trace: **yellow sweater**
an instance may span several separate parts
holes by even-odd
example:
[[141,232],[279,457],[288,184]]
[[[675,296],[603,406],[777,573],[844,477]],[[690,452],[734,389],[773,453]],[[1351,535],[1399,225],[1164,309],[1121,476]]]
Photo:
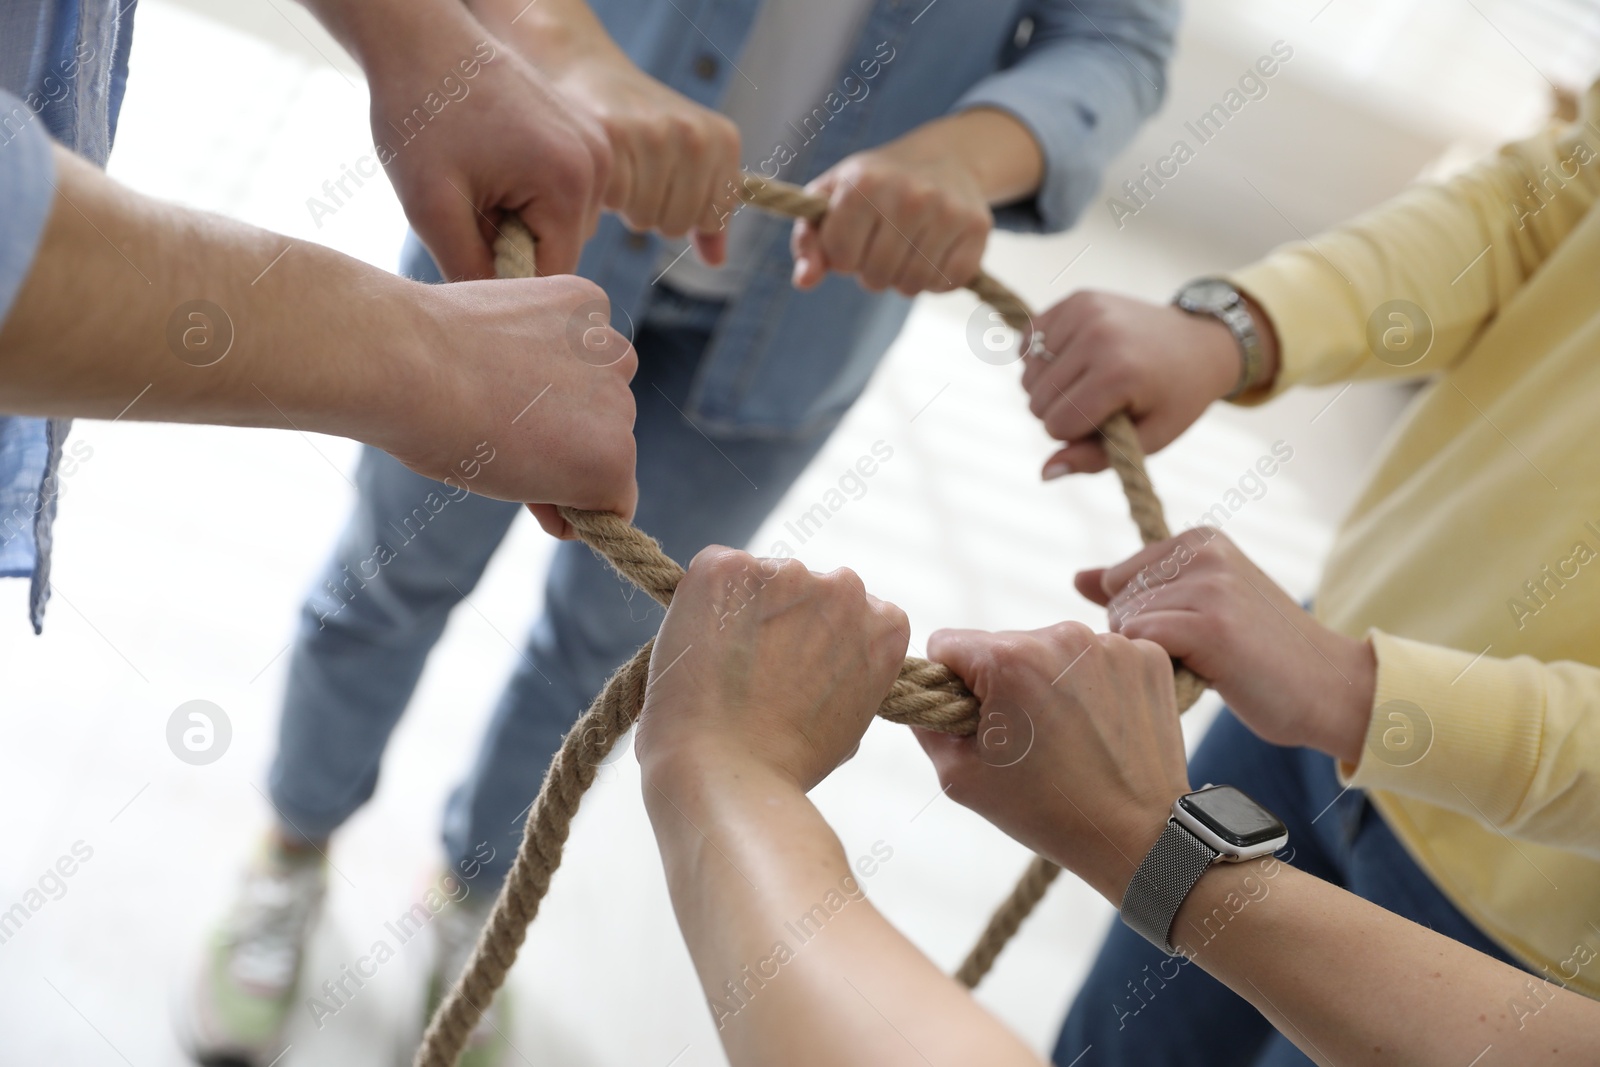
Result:
[[1373,718],[1360,764],[1340,769],[1352,785],[1365,789],[1419,864],[1466,915],[1514,955],[1577,990],[1600,998],[1600,209],[1600,87],[1597,82],[1577,123],[1533,136],[1445,184],[1416,187],[1348,225],[1280,250],[1232,278],[1266,310],[1281,342],[1282,366],[1274,388],[1383,377],[1424,377],[1428,382],[1397,428],[1339,534],[1315,600],[1318,618],[1339,633],[1370,636],[1379,662]]

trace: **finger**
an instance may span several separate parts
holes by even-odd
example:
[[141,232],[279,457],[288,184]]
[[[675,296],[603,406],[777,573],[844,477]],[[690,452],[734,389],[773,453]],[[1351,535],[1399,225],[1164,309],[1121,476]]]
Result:
[[1074,585],[1076,590],[1087,599],[1104,608],[1109,604],[1111,597],[1105,592],[1102,583],[1105,568],[1096,568],[1079,571],[1074,577]]
[[953,227],[957,238],[943,256],[936,258],[935,262],[939,263],[941,275],[947,277],[953,288],[962,286],[974,280],[981,273],[981,264],[992,222],[984,221],[966,221]]
[[1030,358],[1029,363],[1043,363],[1042,369],[1035,375],[1029,391],[1029,411],[1042,421],[1055,405],[1059,403],[1088,371],[1085,349],[1059,346],[1057,342],[1047,341],[1047,348],[1053,357],[1047,361],[1035,356]]
[[451,181],[458,187],[464,187],[465,179],[459,176],[417,198],[419,208],[407,210],[408,220],[429,250],[447,281],[487,279],[495,275],[492,252],[480,226],[482,220],[477,207],[451,187]]
[[889,287],[896,279],[903,265],[918,254],[905,233],[895,222],[895,206],[892,200],[888,205],[880,205],[882,211],[874,211],[876,219],[873,233],[863,254],[860,272],[862,283],[871,290],[880,291]]
[[917,238],[915,244],[925,254],[910,262],[911,283],[916,288],[908,294],[904,288],[899,291],[913,296],[917,292],[948,292],[963,285],[958,269],[951,265],[962,235],[956,228],[940,225],[930,228]]
[[1060,388],[1041,418],[1047,432],[1058,441],[1071,442],[1099,433],[1100,426],[1111,416],[1127,409],[1132,398],[1128,383],[1122,374],[1110,372],[1102,366],[1091,366],[1081,353],[1074,353],[1070,349],[1057,359],[1070,361],[1067,365],[1085,368],[1070,384]]
[[830,201],[828,212],[819,225],[821,247],[831,270],[849,273],[859,272],[879,225],[880,217],[853,185],[842,184],[827,191]]
[[906,647],[909,643],[909,620],[906,612],[895,603],[879,599],[868,593],[866,597],[868,603],[873,609],[886,623],[889,629],[898,635],[900,647],[898,657],[903,660]]
[[1149,570],[1145,580],[1152,583],[1175,579],[1184,563],[1207,544],[1217,532],[1208,527],[1198,527],[1183,532],[1176,536],[1147,546],[1125,560],[1107,569],[1103,577],[1103,587],[1108,594],[1113,596],[1131,581],[1143,570]]
[[1041,472],[1042,480],[1049,481],[1075,473],[1093,473],[1106,470],[1110,464],[1101,438],[1093,437],[1074,442],[1052,454],[1045,463]]
[[706,212],[712,199],[711,174],[696,166],[692,146],[680,146],[672,171],[672,187],[663,207],[662,232],[669,236],[681,236],[693,228]]
[[560,540],[571,540],[576,538],[576,533],[560,515],[556,505],[550,504],[530,504],[525,505],[547,533]]
[[820,230],[817,224],[804,220],[796,220],[791,235],[791,248],[794,258],[793,283],[797,289],[806,290],[813,288],[823,280],[830,268],[825,254],[822,249]]
[[[1043,335],[1043,344],[1051,353],[1063,353],[1079,331],[1087,323],[1088,293],[1080,292],[1070,296],[1047,311],[1037,319],[1037,324]],[[1034,384],[1041,375],[1054,364],[1040,361],[1037,366],[1032,366],[1025,372],[1024,387],[1032,391]]]
[[1172,659],[1181,661],[1194,654],[1201,646],[1201,635],[1206,625],[1205,616],[1195,611],[1145,611],[1131,619],[1122,631],[1123,636],[1135,640],[1152,642],[1157,645]]
[[605,207],[626,217],[636,195],[637,169],[631,152],[623,148],[615,152],[612,158],[612,164],[604,202]]
[[574,204],[571,208],[554,205],[547,201],[536,201],[518,213],[534,237],[537,248],[537,266],[539,277],[575,273],[584,241],[583,217]]
[[623,215],[629,225],[638,230],[656,229],[661,220],[669,192],[669,174],[661,151],[645,151],[634,154],[633,165],[634,169],[633,194]]
[[703,262],[711,266],[720,266],[726,262],[727,235],[724,231],[697,231],[693,238],[697,253]]
[[996,641],[997,635],[986,631],[962,629],[941,629],[930,635],[928,643],[928,659],[948,666],[981,700],[984,694],[977,690],[980,684],[979,660]]

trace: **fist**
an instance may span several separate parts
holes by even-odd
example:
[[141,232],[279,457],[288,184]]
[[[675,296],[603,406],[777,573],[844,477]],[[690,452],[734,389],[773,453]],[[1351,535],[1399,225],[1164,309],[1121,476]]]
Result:
[[1032,345],[1044,348],[1026,360],[1022,383],[1029,396],[1029,408],[1052,437],[1067,444],[1047,460],[1043,475],[1048,479],[1068,473],[1101,471],[1109,465],[1097,428],[1114,413],[1128,411],[1147,454],[1160,450],[1186,430],[1212,402],[1229,394],[1238,382],[1242,358],[1231,333],[1217,319],[1189,314],[1175,307],[1104,293],[1081,290],[1039,316]]
[[1174,799],[1188,790],[1184,748],[1175,702],[1171,662],[1160,646],[1114,634],[1097,634],[1075,622],[1030,632],[939,631],[929,640],[929,657],[948,665],[982,701],[979,732],[967,738],[916,731],[950,797],[984,816],[1021,843],[1075,872],[1114,902],[1119,900],[1140,859],[1159,834]]
[[714,759],[724,770],[753,760],[809,789],[852,754],[903,664],[909,629],[904,612],[867,594],[859,577],[846,568],[819,576],[793,560],[760,559],[728,548],[710,547],[697,554],[677,590],[657,638],[636,747],[645,770],[675,761]]
[[803,290],[817,286],[830,271],[857,274],[863,286],[874,292],[892,288],[909,297],[924,291],[943,292],[961,287],[976,277],[994,219],[975,175],[948,156],[898,142],[846,158],[806,186],[808,191],[827,198],[830,207],[820,224],[799,220],[793,228],[791,246],[795,259],[794,284]]
[[1211,527],[1199,527],[1152,545],[1115,567],[1080,572],[1074,581],[1081,594],[1108,608],[1112,632],[1155,643],[1209,682],[1245,724],[1266,741],[1285,746],[1309,746],[1356,763],[1371,714],[1376,666],[1370,644],[1328,630],[1252,563],[1227,537]]

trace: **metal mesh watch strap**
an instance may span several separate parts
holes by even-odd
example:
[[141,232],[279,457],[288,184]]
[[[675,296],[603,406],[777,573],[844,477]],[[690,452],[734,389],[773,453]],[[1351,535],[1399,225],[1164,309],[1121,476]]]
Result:
[[1127,925],[1170,955],[1178,954],[1170,945],[1169,934],[1176,914],[1191,889],[1219,854],[1172,819],[1163,831],[1143,860],[1126,889],[1121,905],[1121,917]]

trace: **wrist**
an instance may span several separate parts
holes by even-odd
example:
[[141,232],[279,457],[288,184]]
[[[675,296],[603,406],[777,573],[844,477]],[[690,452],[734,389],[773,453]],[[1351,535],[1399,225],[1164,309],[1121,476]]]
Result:
[[356,371],[349,390],[361,399],[330,414],[342,424],[327,431],[358,440],[410,461],[426,464],[429,452],[449,452],[453,445],[445,439],[458,427],[474,425],[483,409],[470,395],[462,369],[450,358],[447,308],[440,306],[439,288],[377,271],[376,276],[351,282],[350,293],[362,293],[361,302],[375,311],[373,323],[352,322],[345,341],[361,355],[346,364]]
[[690,741],[674,740],[665,744],[640,743],[637,751],[646,808],[653,822],[667,814],[699,821],[699,814],[716,810],[756,790],[768,796],[793,794],[804,797],[805,791],[795,780],[755,757],[747,748],[703,737]]
[[1173,803],[1188,790],[1187,784],[1181,793],[1164,794],[1128,807],[1128,818],[1104,823],[1104,830],[1091,830],[1105,847],[1094,850],[1068,848],[1061,856],[1053,857],[1057,863],[1074,871],[1115,907],[1119,907],[1137,868],[1163,831],[1171,817]]
[[626,59],[584,2],[570,3],[565,0],[544,0],[530,5],[524,0],[469,0],[468,8],[489,31],[508,43],[523,57],[553,79],[585,65]]
[[1330,661],[1336,665],[1344,683],[1330,687],[1334,699],[1326,699],[1328,692],[1317,702],[1323,713],[1310,718],[1317,726],[1315,736],[1308,738],[1308,745],[1352,766],[1359,763],[1370,724],[1376,689],[1376,655],[1370,641],[1335,634],[1334,647],[1329,650]]

